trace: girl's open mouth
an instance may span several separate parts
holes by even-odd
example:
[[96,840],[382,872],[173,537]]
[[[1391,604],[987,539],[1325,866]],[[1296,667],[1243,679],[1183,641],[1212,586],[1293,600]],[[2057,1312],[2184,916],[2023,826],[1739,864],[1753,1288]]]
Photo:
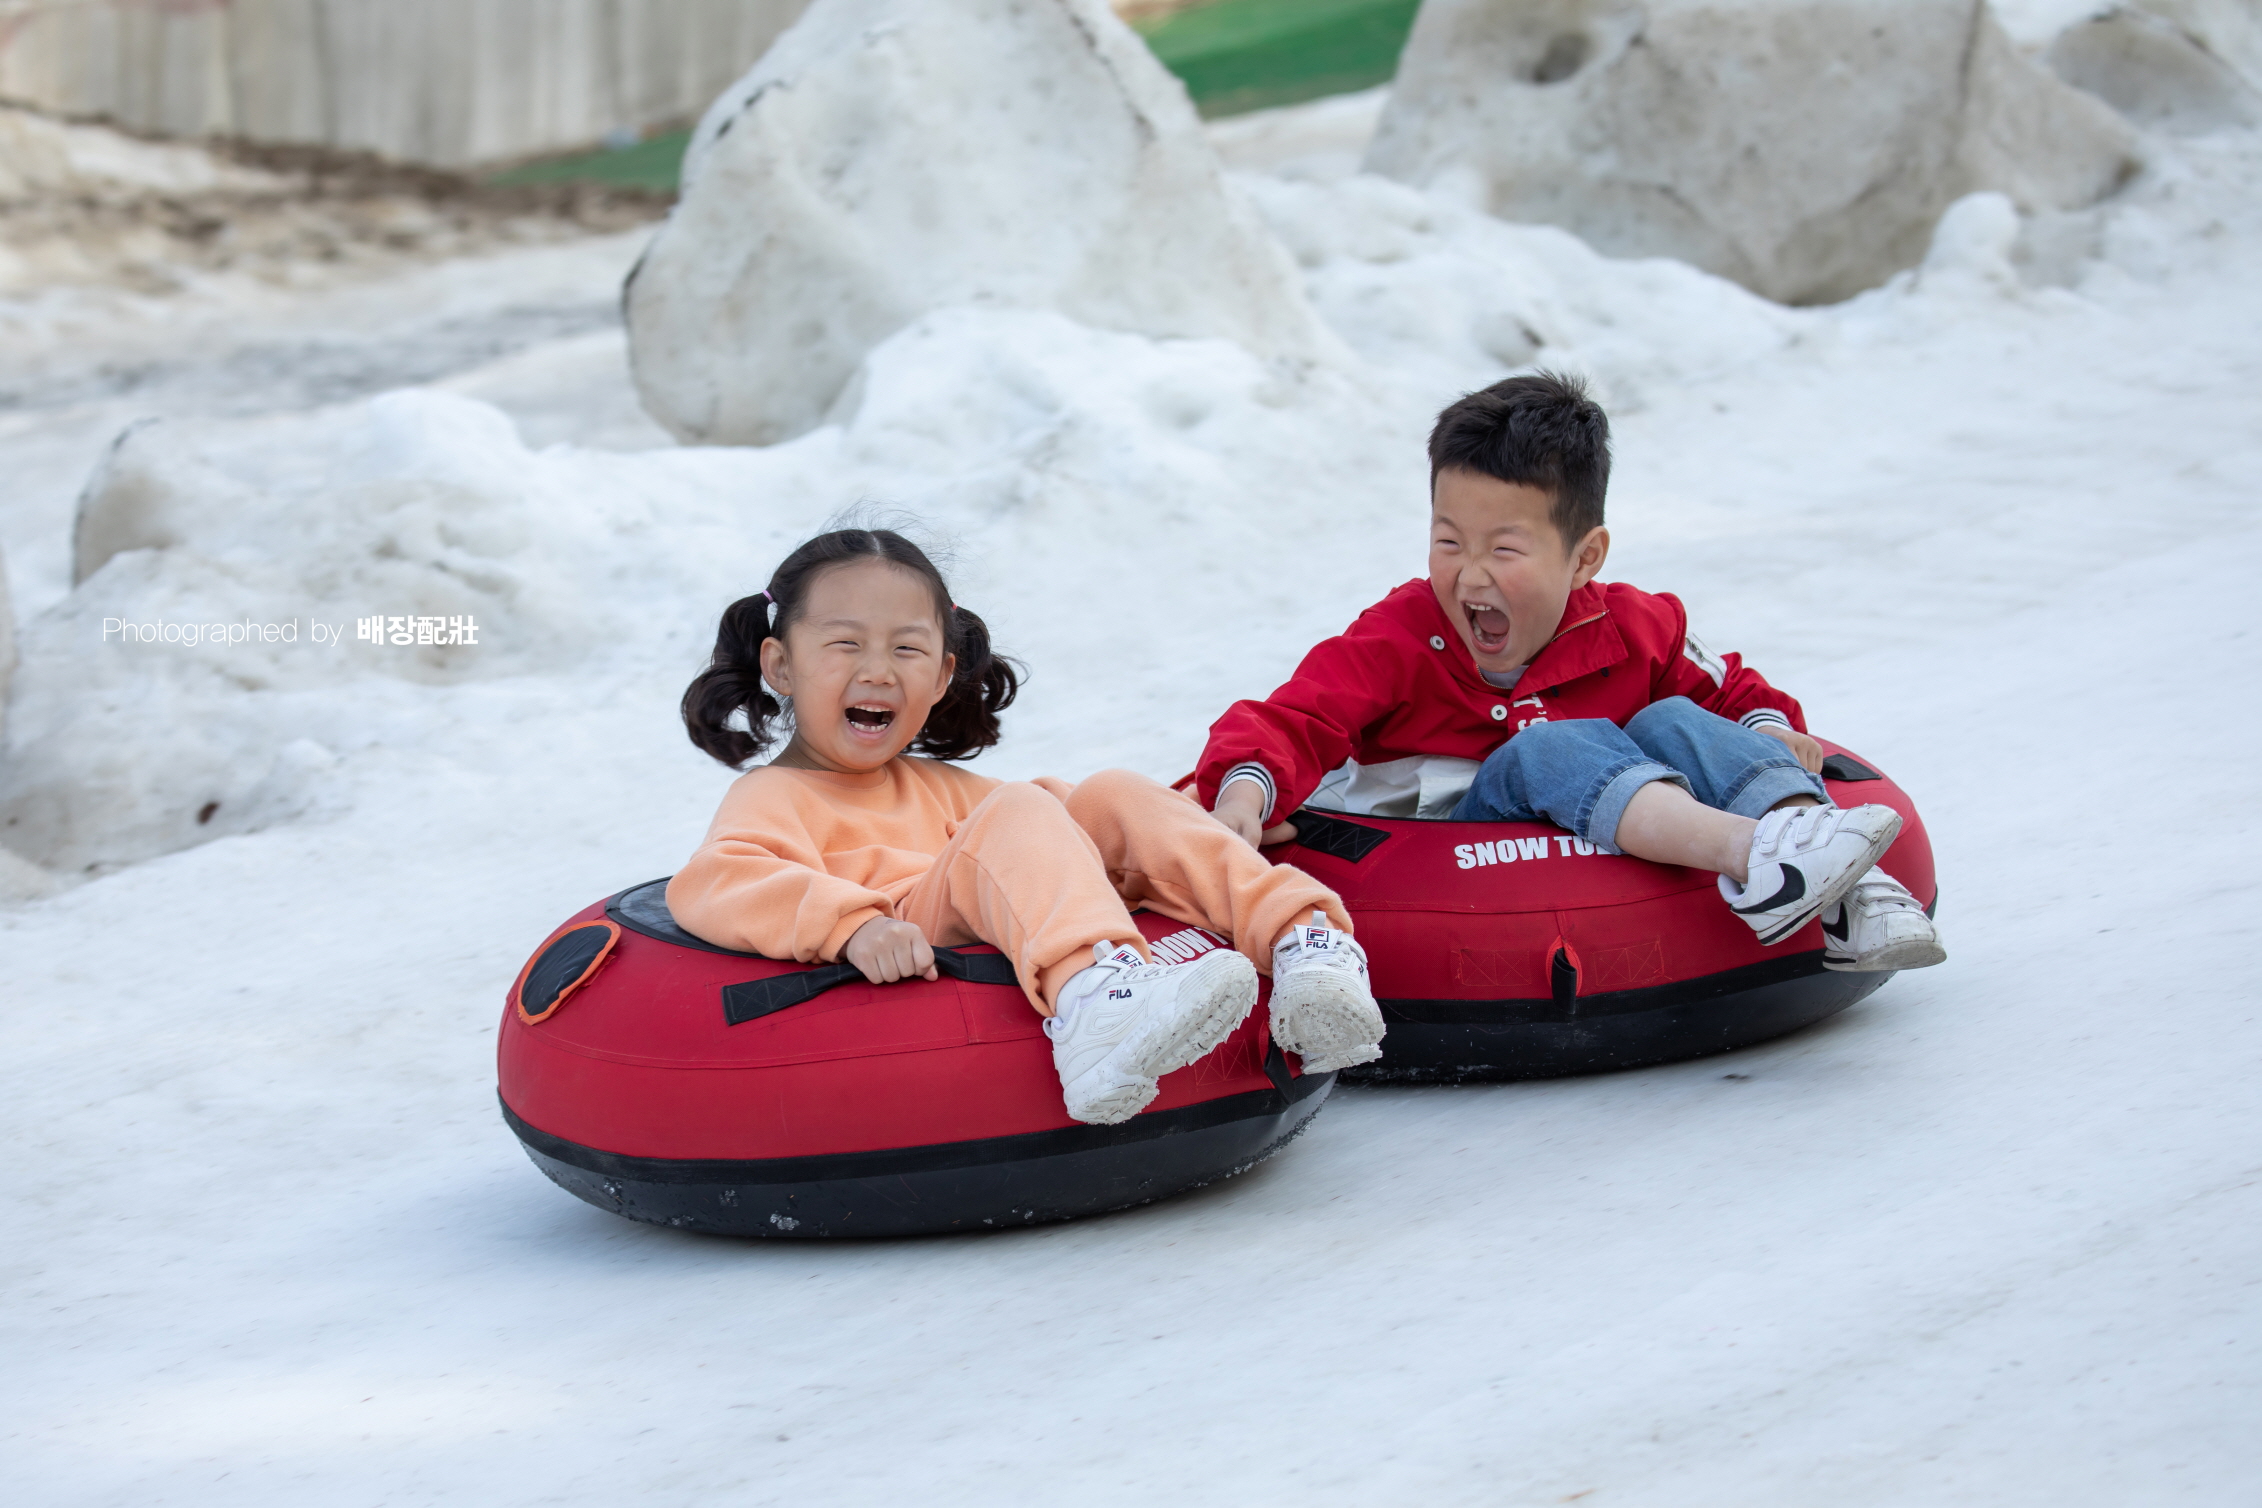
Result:
[[1478,653],[1489,655],[1498,654],[1504,650],[1508,641],[1510,625],[1507,615],[1498,608],[1487,605],[1465,602],[1461,604],[1470,624]]
[[846,717],[850,724],[861,729],[880,731],[887,729],[895,719],[896,714],[893,709],[862,705],[846,708]]

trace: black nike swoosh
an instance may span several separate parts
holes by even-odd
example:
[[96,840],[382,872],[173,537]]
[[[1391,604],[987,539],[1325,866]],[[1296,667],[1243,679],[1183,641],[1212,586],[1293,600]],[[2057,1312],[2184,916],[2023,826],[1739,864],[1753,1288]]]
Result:
[[1842,905],[1839,909],[1839,923],[1833,927],[1826,913],[1822,919],[1822,929],[1825,935],[1841,942],[1847,941],[1850,936],[1850,922]]
[[1806,895],[1807,891],[1802,872],[1793,866],[1782,865],[1784,879],[1781,887],[1776,894],[1765,901],[1746,906],[1732,906],[1731,910],[1740,915],[1749,915],[1783,906],[1799,900]]

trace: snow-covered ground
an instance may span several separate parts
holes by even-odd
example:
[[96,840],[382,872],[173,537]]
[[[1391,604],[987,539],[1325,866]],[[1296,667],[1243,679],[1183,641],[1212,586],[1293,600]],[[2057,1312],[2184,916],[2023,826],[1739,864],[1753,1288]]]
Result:
[[[530,250],[294,296],[223,286],[159,301],[82,296],[1,310],[0,518],[25,644],[7,757],[99,751],[120,766],[118,831],[291,768],[292,797],[211,841],[97,869],[48,899],[0,910],[0,1116],[25,1184],[5,1245],[0,1437],[15,1502],[1300,1502],[1691,1504],[2237,1504],[2262,1472],[2262,1274],[2253,790],[2262,528],[2262,147],[2251,133],[2160,145],[2148,177],[2015,270],[1988,202],[1960,206],[1926,269],[1844,306],[1788,312],[1675,264],[1604,262],[1561,233],[1503,226],[1331,163],[1341,117],[1241,145],[1295,171],[1243,178],[1356,361],[1297,377],[1224,346],[1093,332],[1046,313],[947,310],[875,352],[845,421],[768,451],[674,451],[634,410],[609,312],[633,238]],[[728,776],[684,743],[671,709],[723,606],[833,510],[862,500],[914,509],[958,544],[957,591],[1036,672],[989,771],[1185,770],[1209,719],[1422,564],[1423,433],[1438,404],[1533,357],[1593,373],[1619,419],[1612,575],[1685,596],[1702,631],[1799,693],[1818,727],[1888,766],[1924,807],[1939,856],[1950,958],[1815,1030],[1738,1056],[1607,1078],[1482,1088],[1340,1091],[1308,1135],[1259,1171],[1181,1200],[1081,1224],[977,1237],[845,1246],[721,1242],[628,1224],[572,1201],[530,1167],[495,1113],[491,1053],[503,989],[551,924],[597,895],[669,870],[693,847]],[[71,592],[71,501],[119,427],[156,413],[256,504],[244,533],[126,557]],[[260,658],[100,643],[99,617],[123,608],[351,621],[426,578],[470,579],[491,597],[488,658],[450,666],[359,643]],[[338,501],[440,486],[476,528],[424,558]]]

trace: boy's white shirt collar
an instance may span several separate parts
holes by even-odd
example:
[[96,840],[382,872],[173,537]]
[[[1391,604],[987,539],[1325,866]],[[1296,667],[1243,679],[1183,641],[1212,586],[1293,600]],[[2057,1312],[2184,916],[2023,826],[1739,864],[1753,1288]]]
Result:
[[1448,756],[1412,756],[1365,766],[1353,759],[1324,778],[1306,803],[1315,809],[1358,815],[1435,819],[1448,819],[1473,781],[1481,762]]

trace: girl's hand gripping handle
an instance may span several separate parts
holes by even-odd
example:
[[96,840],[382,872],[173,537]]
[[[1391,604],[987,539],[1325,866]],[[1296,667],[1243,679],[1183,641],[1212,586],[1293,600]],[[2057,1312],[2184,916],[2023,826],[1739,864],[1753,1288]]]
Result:
[[877,916],[856,930],[841,951],[840,958],[860,971],[870,983],[881,984],[916,977],[931,981],[938,978],[932,947],[919,928],[911,923]]

